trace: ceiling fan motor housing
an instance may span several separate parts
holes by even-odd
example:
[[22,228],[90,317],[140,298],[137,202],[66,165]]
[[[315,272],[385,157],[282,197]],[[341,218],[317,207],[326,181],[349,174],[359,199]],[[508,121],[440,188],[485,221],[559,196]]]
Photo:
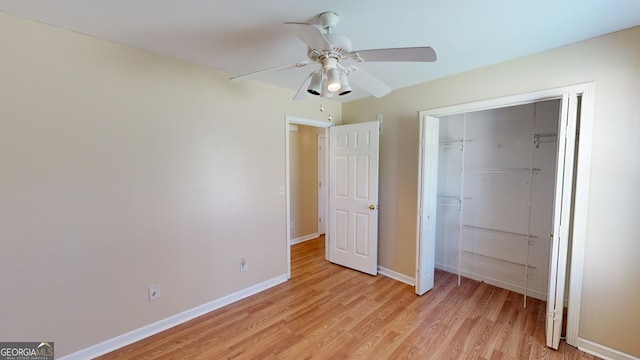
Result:
[[332,47],[331,51],[316,49],[308,48],[308,56],[311,61],[317,62],[321,61],[324,57],[333,57],[342,59],[347,57],[351,51],[352,47],[350,39],[343,35],[330,33],[325,35]]
[[332,46],[334,52],[342,56],[347,56],[349,52],[351,52],[352,48],[352,44],[349,38],[343,35],[339,34],[330,33],[325,35],[327,39]]

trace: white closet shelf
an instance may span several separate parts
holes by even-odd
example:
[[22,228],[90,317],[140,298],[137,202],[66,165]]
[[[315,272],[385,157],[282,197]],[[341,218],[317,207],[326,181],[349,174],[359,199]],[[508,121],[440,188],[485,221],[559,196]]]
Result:
[[473,141],[472,139],[468,139],[456,138],[454,139],[448,138],[444,139],[440,139],[439,142],[440,145],[449,145],[457,143],[469,142]]
[[465,167],[463,171],[467,173],[484,174],[537,174],[541,171],[539,168],[535,168],[521,167],[516,168],[506,167]]
[[[437,198],[438,196],[437,205],[444,206],[458,207],[459,210],[461,206],[461,200],[459,195],[445,195],[439,194],[438,193]],[[472,198],[470,197],[463,197],[463,200],[469,200]]]
[[462,149],[464,143],[466,142],[470,142],[473,140],[469,139],[465,139],[459,138],[461,139],[440,139],[439,141],[439,145],[442,149],[453,148],[458,148]]
[[[447,199],[459,200],[460,198],[460,196],[458,195],[453,195],[440,194],[436,195],[440,198]],[[465,200],[471,199],[471,197],[468,197],[466,196],[462,198]]]
[[515,274],[520,275],[524,275],[524,269],[526,268],[530,269],[528,270],[527,275],[530,280],[536,275],[535,273],[537,269],[536,267],[530,265],[522,264],[480,254],[476,254],[472,252],[466,251],[462,251],[474,257],[488,258],[511,264],[516,266],[519,270],[510,269],[505,267],[491,264],[484,261],[465,258],[463,257],[462,261],[465,263],[477,266],[488,268],[502,272]]
[[537,239],[538,237],[534,235],[530,235],[519,233],[506,231],[495,229],[481,227],[470,225],[462,225],[462,231],[464,232],[481,235],[494,238],[511,240],[512,239],[519,240],[525,243],[528,241],[528,245],[530,246],[534,245],[531,239]]
[[541,137],[539,138],[547,137],[545,138],[553,137],[557,137],[557,132],[547,132],[545,133],[536,133],[535,132],[534,137]]
[[446,202],[442,202],[438,201],[437,204],[439,206],[447,206],[460,208],[459,202],[454,202],[456,203],[450,202],[451,203]]
[[[475,256],[496,260],[514,265],[515,265],[523,270],[520,273],[524,275],[524,268],[528,266],[529,270],[527,273],[533,275],[533,271],[537,270],[537,267],[516,262],[498,258],[497,257],[489,256],[481,254],[477,254],[471,251],[466,250],[462,250],[462,252]],[[497,269],[514,272],[513,270],[508,270],[503,267],[489,264],[485,262],[469,259],[465,259],[463,256],[462,261],[469,263],[491,267]]]

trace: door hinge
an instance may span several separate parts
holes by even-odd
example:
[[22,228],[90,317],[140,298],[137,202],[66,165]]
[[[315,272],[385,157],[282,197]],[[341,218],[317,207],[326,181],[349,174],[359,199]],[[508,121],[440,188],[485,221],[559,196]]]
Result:
[[575,136],[574,134],[573,127],[569,124],[568,123],[565,127],[565,139],[567,139],[571,138]]

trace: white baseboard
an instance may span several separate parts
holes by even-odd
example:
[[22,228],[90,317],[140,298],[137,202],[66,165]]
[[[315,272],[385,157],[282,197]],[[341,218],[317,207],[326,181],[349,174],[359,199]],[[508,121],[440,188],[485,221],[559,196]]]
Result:
[[304,242],[310,240],[314,239],[320,236],[320,234],[318,233],[314,233],[312,234],[311,234],[303,236],[293,239],[290,240],[290,245],[292,245]]
[[380,266],[378,266],[378,272],[383,275],[385,276],[396,280],[407,284],[411,286],[415,286],[415,279],[406,275],[402,274]]
[[92,359],[123,347],[188,321],[205,314],[280,284],[287,281],[287,275],[285,274],[210,302],[156,322],[84,349],[62,357],[59,360],[79,360]]
[[640,360],[640,358],[614,349],[609,348],[600,344],[584,339],[578,337],[578,349],[585,352],[590,354],[601,358],[607,360]]

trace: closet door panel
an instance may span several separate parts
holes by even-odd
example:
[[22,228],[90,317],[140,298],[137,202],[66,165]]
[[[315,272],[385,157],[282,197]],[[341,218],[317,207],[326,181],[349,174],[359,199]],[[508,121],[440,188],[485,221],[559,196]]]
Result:
[[532,290],[543,294],[546,298],[548,282],[549,261],[551,242],[550,235],[553,231],[553,216],[555,177],[557,158],[557,139],[558,117],[561,104],[559,100],[537,102],[535,112],[533,158],[533,167],[540,169],[533,182],[532,187],[531,212],[531,234],[538,236],[531,242],[530,253],[530,264],[535,271],[531,271],[528,284]]

